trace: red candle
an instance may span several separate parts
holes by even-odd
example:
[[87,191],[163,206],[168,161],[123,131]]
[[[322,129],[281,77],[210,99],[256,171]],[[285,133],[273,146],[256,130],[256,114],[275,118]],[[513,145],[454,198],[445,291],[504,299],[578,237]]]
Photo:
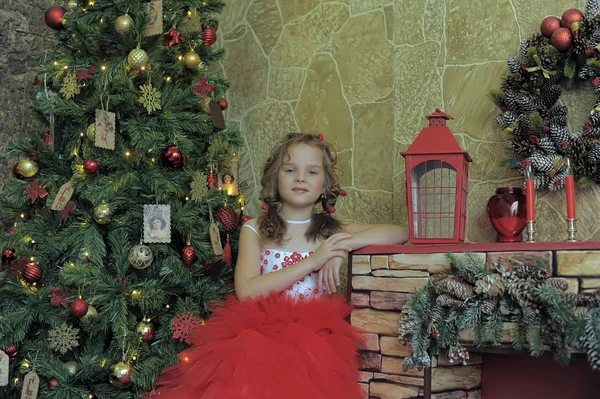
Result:
[[575,219],[576,217],[575,189],[575,181],[573,175],[566,175],[565,178],[566,190],[567,212],[567,219]]
[[534,179],[527,179],[525,183],[526,183],[526,211],[527,221],[531,221],[535,220],[535,204]]

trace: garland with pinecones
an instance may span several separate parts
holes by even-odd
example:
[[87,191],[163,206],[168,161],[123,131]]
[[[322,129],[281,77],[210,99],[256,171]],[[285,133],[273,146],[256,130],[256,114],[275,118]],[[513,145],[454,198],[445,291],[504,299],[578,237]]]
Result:
[[[564,13],[578,13],[582,21],[569,25],[572,32],[572,45],[567,37],[567,49],[563,48],[565,41],[560,42],[540,34],[521,41],[519,55],[507,60],[509,72],[503,79],[500,89],[492,89],[488,97],[502,110],[496,117],[496,121],[508,136],[506,145],[511,153],[502,163],[505,167],[511,168],[523,174],[530,164],[533,169],[536,189],[545,188],[557,191],[564,186],[566,157],[570,159],[573,166],[573,173],[581,186],[587,187],[600,182],[600,20],[598,0],[589,0],[583,14],[574,8]],[[581,128],[571,132],[567,130],[567,107],[558,104],[564,86],[574,88],[582,85],[593,85],[597,97],[592,108],[589,119]]]
[[457,361],[466,364],[469,356],[467,350],[461,345],[460,336],[461,329],[471,328],[473,332],[473,344],[478,347],[500,345],[505,323],[511,323],[510,336],[514,350],[528,350],[532,356],[539,356],[550,350],[561,364],[568,364],[574,349],[583,350],[593,370],[600,370],[600,289],[592,294],[582,294],[567,292],[567,283],[564,279],[551,277],[547,263],[541,261],[534,265],[528,264],[515,260],[496,263],[489,267],[484,258],[472,253],[466,253],[461,256],[454,254],[446,255],[451,264],[451,271],[433,274],[428,284],[418,289],[403,308],[400,322],[399,339],[402,344],[411,346],[412,354],[403,361],[403,369],[420,369],[431,366],[431,356],[437,356],[441,350],[447,350],[451,362]]

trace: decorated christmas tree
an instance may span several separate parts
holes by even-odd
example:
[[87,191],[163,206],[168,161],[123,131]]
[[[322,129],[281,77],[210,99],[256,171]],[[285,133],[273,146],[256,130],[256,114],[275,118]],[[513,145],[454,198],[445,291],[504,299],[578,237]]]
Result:
[[225,126],[223,115],[227,82],[209,67],[224,55],[215,45],[222,0],[68,0],[63,6],[52,6],[43,14],[49,31],[55,30],[56,46],[40,54],[32,106],[46,127],[37,140],[15,140],[8,145],[8,155],[14,159],[14,179],[6,184],[0,203],[3,216],[15,222],[0,235],[0,246],[3,251],[0,290],[0,397],[36,397],[36,374],[39,379],[38,398],[134,398],[152,390],[153,382],[163,368],[177,361],[177,354],[188,345],[190,331],[209,321],[210,312],[231,289],[233,261],[243,206],[235,153],[241,142],[238,131]]

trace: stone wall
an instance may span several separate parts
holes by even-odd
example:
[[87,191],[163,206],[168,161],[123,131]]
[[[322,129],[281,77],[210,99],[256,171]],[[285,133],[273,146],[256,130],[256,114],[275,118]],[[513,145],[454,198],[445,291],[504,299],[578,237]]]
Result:
[[[442,246],[437,253],[420,254],[409,253],[353,255],[351,267],[351,297],[355,306],[350,322],[365,332],[365,343],[361,353],[361,373],[360,384],[364,388],[365,398],[393,399],[424,397],[426,389],[431,389],[431,399],[479,399],[481,395],[482,358],[481,354],[471,352],[471,358],[466,366],[450,364],[444,353],[434,359],[427,379],[423,371],[403,372],[403,358],[411,354],[410,348],[401,346],[397,337],[401,310],[412,292],[417,288],[426,284],[431,273],[450,270],[450,265],[445,256],[446,252],[460,253],[468,249],[455,249],[461,246]],[[535,263],[538,259],[547,262],[554,276],[563,278],[569,283],[569,292],[591,292],[600,288],[600,250],[571,250],[501,251],[494,250],[494,244],[488,244],[483,248],[473,250],[490,264],[502,258]],[[461,339],[464,345],[472,344],[473,339],[470,330],[462,330]],[[508,323],[501,342],[510,343]],[[571,244],[565,243],[565,249]]]
[[[374,223],[391,222],[406,225],[404,162],[399,152],[407,147],[426,123],[424,116],[439,107],[456,118],[448,125],[472,156],[467,239],[474,242],[495,241],[495,234],[485,214],[485,204],[497,187],[520,184],[515,174],[500,167],[499,162],[505,153],[503,136],[493,120],[497,110],[486,96],[489,89],[498,86],[506,71],[505,60],[517,52],[519,40],[535,33],[544,17],[573,7],[584,8],[586,0],[482,0],[439,0],[421,1],[387,0],[229,0],[221,17],[219,43],[227,50],[227,57],[220,67],[232,85],[228,97],[230,105],[226,115],[230,123],[239,125],[247,141],[243,154],[243,176],[250,185],[248,209],[256,215],[259,204],[256,188],[267,152],[285,131],[321,132],[337,145],[344,174],[341,182],[350,195],[339,201],[338,214],[342,219]],[[564,224],[565,202],[563,193],[540,193],[538,201],[539,240],[550,241],[562,239],[562,232],[553,228]],[[600,238],[600,224],[594,208],[600,197],[597,187],[578,192],[579,239]],[[570,109],[572,127],[582,126],[583,117],[588,117],[594,98],[591,89],[578,95],[581,110]],[[574,94],[564,93],[563,98],[566,105],[575,104]]]

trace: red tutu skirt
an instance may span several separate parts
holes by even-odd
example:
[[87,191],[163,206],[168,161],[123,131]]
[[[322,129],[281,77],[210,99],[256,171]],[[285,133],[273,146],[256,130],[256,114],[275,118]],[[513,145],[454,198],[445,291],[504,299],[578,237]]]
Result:
[[284,296],[273,295],[267,298],[239,301],[232,295],[206,324],[196,329],[192,337],[192,347],[180,353],[178,363],[164,370],[155,384],[157,388],[152,397],[177,399],[360,399],[362,390],[358,384],[358,369],[357,348],[361,339],[360,333],[345,320],[352,308],[341,297],[333,299],[325,298],[297,302]]

